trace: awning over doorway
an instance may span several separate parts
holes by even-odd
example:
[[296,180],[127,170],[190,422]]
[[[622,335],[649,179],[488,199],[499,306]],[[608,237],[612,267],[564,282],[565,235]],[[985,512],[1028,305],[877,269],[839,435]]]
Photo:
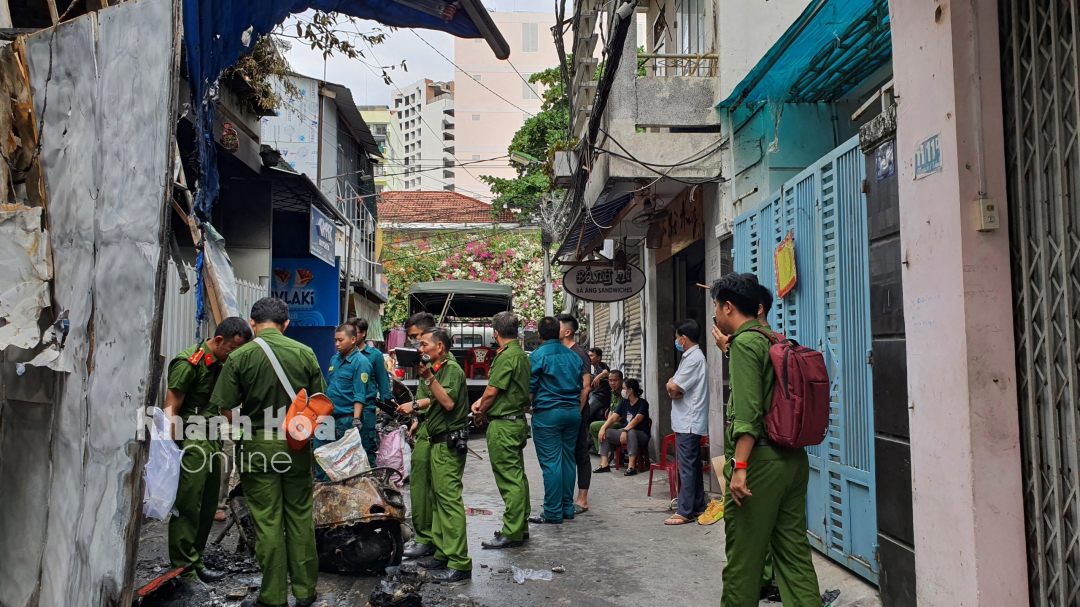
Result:
[[266,167],[263,174],[271,180],[271,199],[274,210],[308,213],[311,205],[316,206],[340,225],[349,226],[350,222],[337,206],[329,200],[307,175],[273,167]]
[[565,255],[574,255],[578,258],[583,257],[597,247],[622,219],[623,212],[629,209],[634,198],[634,192],[629,192],[595,205],[587,210],[580,212],[573,222],[566,238],[555,254],[554,259],[558,259]]
[[726,108],[757,102],[790,103],[828,102],[842,98],[891,59],[890,21],[887,0],[814,0],[788,30],[773,46],[728,97],[719,103],[717,107]]

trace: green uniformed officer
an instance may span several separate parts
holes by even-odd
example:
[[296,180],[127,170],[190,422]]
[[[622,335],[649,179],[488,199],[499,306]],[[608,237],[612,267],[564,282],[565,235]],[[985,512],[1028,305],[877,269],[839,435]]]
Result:
[[757,318],[761,288],[753,274],[731,273],[716,281],[712,287],[718,330],[732,336],[728,342],[731,397],[728,406],[725,442],[726,463],[724,473],[727,482],[725,504],[726,564],[723,571],[722,607],[750,607],[758,604],[767,554],[772,553],[774,572],[784,607],[817,607],[822,603],[806,529],[806,500],[809,466],[807,455],[803,449],[787,449],[776,446],[768,440],[765,428],[765,415],[771,403],[775,376],[769,355],[770,339],[755,330],[763,326]]
[[[355,318],[348,321],[355,326],[358,332],[357,346],[370,363],[372,367],[372,389],[373,399],[377,398],[382,401],[393,402],[394,398],[390,388],[389,377],[381,351],[367,344],[369,324],[366,319]],[[367,450],[371,465],[375,466],[376,454],[379,442],[376,429],[377,419],[377,408],[373,402],[369,402],[363,410],[363,427],[361,434],[365,450]]]
[[[774,302],[773,296],[769,289],[759,284],[757,291],[759,300],[756,318],[761,325],[761,329],[770,330],[768,317]],[[771,551],[766,554],[761,583],[761,596],[766,596],[771,593],[775,583],[772,562],[773,562]],[[712,335],[719,350],[725,355],[729,355],[729,344],[730,336],[724,334],[715,322],[712,328]]]
[[[615,413],[623,399],[623,374],[621,370],[615,369],[608,370],[608,382],[611,392],[608,410],[605,413],[605,417],[601,420],[593,421],[589,426],[590,438],[598,454],[600,450],[599,435],[604,425],[608,423],[611,414]],[[625,425],[621,419],[617,421],[612,421],[608,428],[612,429],[620,429]]]
[[[337,353],[332,358],[328,369],[326,395],[334,405],[334,416],[333,434],[329,436],[316,436],[311,440],[314,449],[340,439],[352,428],[359,428],[362,437],[368,423],[363,419],[363,412],[371,405],[374,398],[374,382],[369,361],[358,348],[358,334],[354,325],[347,323],[337,327],[335,331],[335,346]],[[315,482],[326,482],[330,479],[317,460],[315,466]],[[370,464],[374,468],[375,458],[374,447],[369,452],[367,444],[363,444]],[[375,423],[373,419],[370,423],[373,432]]]
[[[466,425],[469,408],[464,372],[450,352],[452,341],[449,333],[443,328],[432,328],[424,332],[421,338],[420,351],[434,362],[430,365],[422,364],[416,368],[421,381],[415,404],[407,403],[399,407],[399,413],[410,414],[416,409],[426,410],[426,428],[430,445],[428,462],[418,461],[414,458],[414,465],[427,466],[430,472],[433,513],[431,532],[436,551],[432,557],[418,562],[422,568],[441,570],[431,576],[432,581],[438,583],[455,582],[471,578],[472,562],[468,554],[462,480],[466,454],[457,448],[467,433]],[[453,449],[448,441],[455,441]]]
[[313,518],[313,456],[310,448],[294,451],[289,448],[281,430],[291,399],[278,377],[264,346],[274,354],[292,388],[297,392],[303,389],[309,394],[326,392],[326,385],[314,353],[310,348],[282,335],[289,323],[288,307],[282,300],[268,297],[255,302],[249,320],[256,336],[254,341],[234,351],[226,361],[210,404],[233,417],[238,406],[249,431],[239,443],[237,459],[243,491],[254,522],[256,537],[256,557],[262,571],[261,593],[244,601],[242,607],[287,605],[289,582],[298,607],[310,606],[315,602],[318,567]]
[[[409,431],[415,436],[415,445],[411,454],[410,491],[412,522],[415,534],[414,543],[403,551],[403,556],[408,559],[417,559],[435,554],[435,549],[432,530],[433,507],[430,470],[430,445],[426,423],[424,425],[425,411],[415,411],[417,417]],[[434,318],[430,313],[420,312],[409,317],[403,325],[411,347],[418,348],[423,332],[436,326]],[[422,381],[418,386],[423,387]]]
[[527,443],[528,430],[524,411],[530,403],[529,385],[531,376],[531,367],[528,357],[518,342],[519,319],[509,311],[494,315],[492,322],[493,335],[500,347],[491,364],[487,387],[482,397],[472,406],[472,411],[479,422],[485,417],[489,421],[486,436],[491,467],[505,505],[502,530],[495,533],[495,539],[482,542],[482,547],[496,549],[520,546],[528,535],[526,518],[530,507],[528,479],[525,474],[523,451]]
[[[210,399],[224,363],[230,352],[248,342],[252,334],[247,322],[238,317],[228,317],[217,326],[213,337],[178,354],[169,364],[165,414],[174,421],[173,434],[183,452],[175,504],[176,514],[169,520],[168,535],[169,558],[173,567],[185,569],[185,574],[209,582],[221,579],[225,573],[209,570],[203,565],[201,558],[216,512],[222,464],[221,439],[213,434],[208,421],[218,413],[210,405]],[[201,418],[201,423],[196,423],[195,417]]]

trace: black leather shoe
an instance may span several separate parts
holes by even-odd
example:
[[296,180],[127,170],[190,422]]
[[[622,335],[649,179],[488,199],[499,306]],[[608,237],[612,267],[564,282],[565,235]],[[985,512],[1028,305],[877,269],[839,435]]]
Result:
[[458,582],[471,579],[472,575],[472,571],[461,571],[448,568],[430,576],[429,577],[430,581],[437,584]]
[[403,551],[403,557],[407,559],[418,559],[423,557],[433,555],[437,549],[432,545],[428,545],[420,543],[414,543],[413,545]]
[[624,476],[633,476],[638,474],[638,471],[634,468],[630,467],[629,469],[628,467],[624,473]]
[[420,560],[416,562],[416,565],[426,570],[439,570],[446,569],[447,563],[431,557]]
[[196,574],[199,580],[206,583],[211,583],[219,581],[227,575],[225,572],[213,570],[207,568],[204,568],[196,570]]
[[599,466],[592,471],[595,474],[607,473],[611,471],[611,466],[609,465],[607,466]]
[[528,522],[536,524],[562,524],[562,520],[551,520],[547,519],[542,515],[537,515],[528,517]]
[[514,548],[523,545],[523,541],[514,541],[502,535],[501,532],[496,532],[493,540],[483,541],[481,544],[483,548],[494,549]]
[[306,599],[296,599],[295,603],[296,607],[311,607],[316,601],[318,596],[317,593]]

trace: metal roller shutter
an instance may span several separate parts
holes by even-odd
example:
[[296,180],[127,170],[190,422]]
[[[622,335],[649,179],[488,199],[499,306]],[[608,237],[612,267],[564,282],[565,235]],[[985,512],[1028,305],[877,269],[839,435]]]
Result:
[[592,347],[598,347],[607,354],[610,350],[610,308],[611,304],[603,303],[592,303],[593,312],[592,316],[593,328],[593,333]]
[[1080,553],[1075,549],[1080,539],[1080,450],[1076,447],[1080,438],[1080,320],[1076,312],[1080,305],[1080,200],[1077,178],[1080,173],[1080,111],[1080,72],[1076,23],[1079,18],[1077,0],[1003,0],[999,3],[1010,242],[1014,306],[1014,327],[1020,416],[1030,598],[1032,607],[1080,606]]
[[624,377],[641,379],[643,371],[643,338],[641,293],[623,301],[624,308],[623,329],[625,337],[625,345],[623,367]]

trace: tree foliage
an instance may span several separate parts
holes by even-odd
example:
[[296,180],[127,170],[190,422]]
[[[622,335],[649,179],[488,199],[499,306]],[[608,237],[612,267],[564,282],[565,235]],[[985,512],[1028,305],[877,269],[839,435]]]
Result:
[[[239,77],[253,88],[254,92],[241,99],[241,103],[256,114],[276,109],[283,105],[282,92],[288,96],[298,97],[300,92],[288,77],[293,70],[285,54],[292,47],[286,39],[292,39],[322,53],[324,59],[336,55],[359,61],[366,59],[363,46],[370,47],[384,43],[388,32],[378,29],[363,33],[359,27],[360,21],[354,17],[339,14],[316,11],[309,21],[296,20],[294,34],[292,27],[280,27],[273,33],[260,37],[248,52],[241,55],[237,62],[222,74],[222,82]],[[388,71],[400,67],[407,72],[406,63],[403,59],[400,65],[378,66],[386,83],[392,84]],[[284,89],[275,89],[274,82],[280,82]],[[342,28],[346,25],[352,26],[352,31]]]
[[[476,233],[445,232],[420,240],[386,245],[383,250],[383,271],[389,284],[388,301],[384,309],[383,324],[387,328],[401,326],[408,314],[408,291],[413,284],[428,281],[458,279],[510,285],[514,290],[514,311],[528,327],[544,316],[543,273],[539,233],[512,232],[496,229]],[[555,310],[562,308],[561,282],[555,279],[553,287]]]
[[290,79],[283,77],[291,71],[291,67],[284,53],[288,50],[287,44],[278,40],[272,35],[266,35],[259,38],[249,52],[243,54],[234,65],[224,71],[220,80],[224,82],[237,78],[243,80],[255,90],[240,100],[242,107],[258,115],[282,106],[282,99],[274,87],[275,78],[285,84],[285,94],[298,97],[299,91]]

